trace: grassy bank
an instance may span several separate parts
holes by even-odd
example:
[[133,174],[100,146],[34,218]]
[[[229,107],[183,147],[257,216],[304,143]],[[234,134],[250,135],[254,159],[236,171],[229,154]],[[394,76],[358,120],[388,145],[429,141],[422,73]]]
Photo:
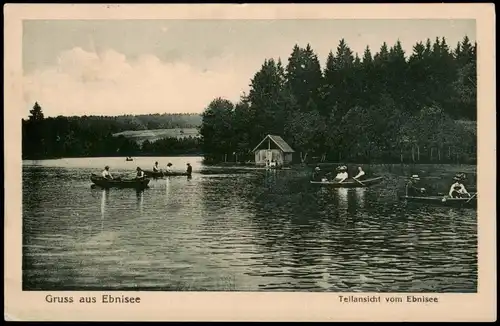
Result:
[[113,134],[114,137],[122,136],[128,139],[141,143],[147,140],[153,142],[160,139],[167,138],[176,138],[178,139],[190,137],[198,137],[199,133],[197,128],[174,128],[172,129],[164,129],[142,130],[129,130]]

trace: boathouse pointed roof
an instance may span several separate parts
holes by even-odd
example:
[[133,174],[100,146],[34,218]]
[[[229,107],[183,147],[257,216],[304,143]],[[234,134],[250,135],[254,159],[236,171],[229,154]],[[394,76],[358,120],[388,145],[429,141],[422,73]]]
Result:
[[253,150],[254,153],[267,139],[270,139],[274,143],[285,153],[291,153],[295,152],[283,139],[282,137],[275,135],[270,135],[268,134]]

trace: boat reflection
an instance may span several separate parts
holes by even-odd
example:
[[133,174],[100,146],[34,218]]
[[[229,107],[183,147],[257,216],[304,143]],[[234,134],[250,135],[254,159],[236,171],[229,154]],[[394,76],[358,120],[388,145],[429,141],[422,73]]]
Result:
[[167,177],[166,179],[165,188],[165,195],[167,200],[168,200],[171,186],[170,180],[171,179]]
[[365,206],[365,198],[366,188],[355,188],[354,190],[355,192],[356,206],[360,208],[364,208]]
[[143,211],[144,197],[144,190],[136,190],[137,206],[137,207],[139,211],[141,216],[143,215]]
[[102,189],[101,192],[101,231],[103,230],[104,226],[104,221],[106,213],[106,208],[109,203],[109,189]]
[[337,191],[337,195],[338,207],[344,209],[346,209],[348,205],[348,189],[346,188],[338,188]]
[[269,189],[276,185],[277,180],[277,176],[275,172],[277,170],[273,169],[268,169],[265,171],[264,178],[264,185]]
[[348,189],[346,188],[337,188],[339,189],[335,189],[335,195],[337,198],[337,215],[338,217],[343,219],[347,217],[348,217]]

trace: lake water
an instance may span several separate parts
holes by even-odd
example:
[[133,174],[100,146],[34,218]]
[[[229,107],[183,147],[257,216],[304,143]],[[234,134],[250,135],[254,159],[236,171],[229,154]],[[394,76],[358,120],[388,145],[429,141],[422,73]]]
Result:
[[[23,289],[28,290],[143,290],[198,291],[321,291],[344,292],[477,292],[477,212],[473,209],[408,204],[398,201],[407,175],[418,173],[429,187],[445,193],[454,173],[460,170],[468,173],[468,186],[475,187],[475,166],[366,166],[367,171],[384,177],[383,183],[364,189],[334,189],[308,184],[309,170],[299,169],[274,171],[205,167],[199,157],[153,158],[141,157],[130,163],[121,158],[66,159],[23,162]],[[158,160],[162,168],[171,161],[175,170],[184,171],[186,162],[193,164],[193,178],[175,177],[151,181],[149,188],[144,190],[91,188],[90,173],[99,173],[104,165],[110,165],[112,173],[132,176],[137,165],[148,170]]]

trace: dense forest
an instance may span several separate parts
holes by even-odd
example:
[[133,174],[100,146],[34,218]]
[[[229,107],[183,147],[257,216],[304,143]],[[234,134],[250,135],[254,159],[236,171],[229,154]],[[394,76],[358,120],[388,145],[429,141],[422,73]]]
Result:
[[127,115],[114,117],[102,116],[67,117],[62,116],[45,118],[41,105],[35,103],[28,119],[22,121],[22,151],[23,159],[36,159],[70,157],[112,156],[165,155],[192,154],[201,154],[200,140],[194,137],[160,139],[154,142],[146,141],[140,144],[123,136],[114,137],[112,134],[128,130],[136,130],[182,128],[197,128],[202,120],[199,114],[175,114]]
[[[406,54],[398,40],[391,48],[385,42],[373,56],[370,47],[366,48],[361,58],[351,50],[345,40],[340,40],[335,52],[330,51],[323,69],[317,56],[309,44],[304,48],[295,45],[285,67],[280,59],[267,59],[250,81],[250,90],[236,104],[220,97],[213,100],[202,114],[163,114],[109,116],[57,117],[45,118],[40,105],[35,103],[28,119],[22,121],[23,159],[70,157],[204,154],[207,161],[233,160],[237,157],[241,160],[253,160],[251,150],[267,134],[279,134],[296,150],[299,161],[411,162],[457,162],[474,163],[476,159],[476,82],[476,57],[477,45],[466,37],[452,48],[443,37],[416,43],[411,54]],[[131,130],[143,130],[199,127],[201,139],[194,137],[177,138],[171,137],[140,143],[123,136],[112,137],[116,133]]]
[[223,98],[215,98],[204,110],[200,132],[206,161],[232,160],[236,157],[247,160],[252,158],[251,150],[267,134],[281,135],[295,150],[301,161],[360,162],[454,162],[476,163],[476,56],[477,46],[466,37],[451,48],[444,37],[416,43],[411,54],[406,54],[399,41],[390,47],[385,42],[375,54],[367,46],[361,58],[351,50],[345,40],[340,40],[335,52],[330,51],[323,70],[315,53],[309,44],[304,48],[295,45],[285,67],[280,59],[266,59],[261,68],[251,79],[249,93],[242,96],[239,102],[233,103]]

